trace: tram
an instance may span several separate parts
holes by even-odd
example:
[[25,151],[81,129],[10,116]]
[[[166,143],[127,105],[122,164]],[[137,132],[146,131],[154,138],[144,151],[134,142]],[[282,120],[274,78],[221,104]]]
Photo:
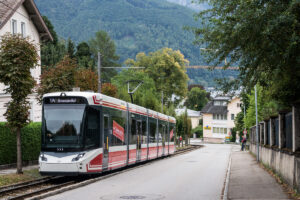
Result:
[[174,139],[175,135],[175,118],[114,98],[99,93],[87,92],[57,92],[43,95],[42,118],[42,141],[41,152],[39,158],[39,170],[42,175],[72,175],[101,173],[105,171],[112,170],[145,161],[173,154],[175,151]]

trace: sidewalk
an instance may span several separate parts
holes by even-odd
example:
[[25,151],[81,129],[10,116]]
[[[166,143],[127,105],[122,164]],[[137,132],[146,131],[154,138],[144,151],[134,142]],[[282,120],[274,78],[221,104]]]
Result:
[[272,176],[258,165],[254,157],[248,152],[241,152],[239,148],[235,147],[234,146],[231,158],[231,167],[229,179],[228,194],[228,200],[247,199],[258,199],[263,200],[274,199],[278,200],[289,199],[287,195],[283,191],[281,187]]
[[[16,168],[9,168],[11,169],[6,169],[0,170],[0,175],[11,174],[17,173],[16,172]],[[27,166],[22,168],[23,171],[26,170],[36,169],[40,166],[36,165],[30,165],[32,166]]]

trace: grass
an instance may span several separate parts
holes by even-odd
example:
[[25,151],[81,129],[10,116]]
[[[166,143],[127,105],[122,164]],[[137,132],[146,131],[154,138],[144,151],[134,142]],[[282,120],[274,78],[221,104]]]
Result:
[[26,170],[22,173],[24,174],[12,174],[0,175],[0,187],[19,183],[33,180],[37,179],[42,178],[40,174],[39,173],[38,169],[33,169],[29,170]]

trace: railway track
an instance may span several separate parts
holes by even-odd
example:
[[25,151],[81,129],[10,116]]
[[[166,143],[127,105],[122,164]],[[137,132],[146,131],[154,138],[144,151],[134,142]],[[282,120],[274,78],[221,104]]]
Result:
[[[98,175],[87,176],[69,177],[48,177],[36,180],[4,187],[0,187],[0,199],[18,200],[23,199],[38,199],[53,195],[55,190],[56,194],[72,189],[74,189],[84,185],[87,185],[100,180],[105,179],[123,172],[137,168],[142,166],[146,164],[149,164],[155,160],[144,163],[139,163],[128,167],[106,172]],[[166,158],[171,157],[182,154],[192,151],[201,147],[203,147],[199,145],[191,145],[193,146],[183,149],[177,150],[173,155],[165,157]]]

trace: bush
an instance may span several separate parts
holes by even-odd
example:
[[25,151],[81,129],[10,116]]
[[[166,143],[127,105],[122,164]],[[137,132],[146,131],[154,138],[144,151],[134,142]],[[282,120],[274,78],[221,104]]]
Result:
[[202,125],[197,126],[196,128],[192,129],[192,133],[196,133],[198,139],[199,138],[203,138],[203,129]]
[[[40,152],[41,146],[41,123],[39,122],[34,122],[36,123],[31,123],[25,127],[21,130],[22,152],[22,160],[25,161],[37,160]],[[11,131],[6,125],[7,124],[3,122],[1,123],[0,124],[0,164],[5,164],[16,163],[16,155],[17,157],[16,148],[16,135],[13,133]]]

